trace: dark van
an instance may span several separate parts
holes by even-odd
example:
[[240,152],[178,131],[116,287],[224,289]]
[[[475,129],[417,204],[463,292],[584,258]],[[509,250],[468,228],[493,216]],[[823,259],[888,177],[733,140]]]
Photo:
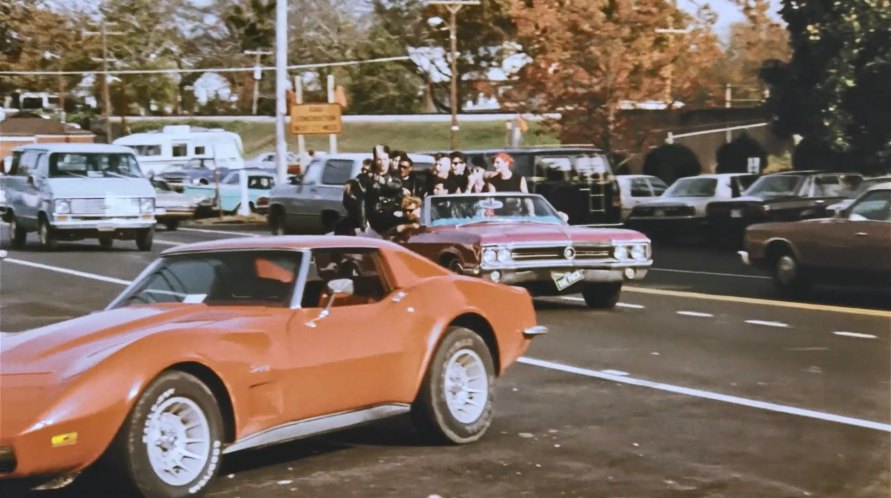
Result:
[[513,157],[516,171],[525,177],[530,192],[541,194],[550,201],[552,205],[569,216],[569,223],[576,225],[621,225],[621,205],[619,188],[606,154],[600,148],[579,146],[505,149],[463,150],[468,159],[468,166],[481,166],[491,170],[494,157],[499,153],[505,152]]

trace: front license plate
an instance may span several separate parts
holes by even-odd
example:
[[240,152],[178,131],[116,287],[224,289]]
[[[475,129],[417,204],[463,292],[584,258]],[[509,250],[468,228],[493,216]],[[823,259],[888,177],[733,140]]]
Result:
[[582,270],[576,270],[571,272],[551,272],[552,278],[558,290],[562,290],[585,278]]
[[730,212],[730,217],[735,218],[741,218],[742,216],[742,210],[740,209],[731,209]]
[[101,225],[97,227],[97,230],[101,232],[107,232],[114,231],[115,227],[111,225]]
[[664,216],[665,213],[664,210],[655,210],[654,212],[655,216]]

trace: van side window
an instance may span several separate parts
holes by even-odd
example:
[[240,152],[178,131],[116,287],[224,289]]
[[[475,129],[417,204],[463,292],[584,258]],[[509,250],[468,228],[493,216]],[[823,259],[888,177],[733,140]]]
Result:
[[204,146],[195,146],[194,150],[194,154],[197,155],[201,155],[205,154],[206,147]]
[[352,178],[353,160],[336,160],[332,159],[327,162],[323,171],[321,181],[323,184],[330,185],[342,185]]
[[18,167],[13,166],[15,172],[11,174],[17,176],[29,176],[35,173],[37,169],[37,161],[39,154],[43,151],[28,150],[21,154],[19,161]]
[[173,144],[172,149],[172,157],[183,157],[187,156],[187,144],[183,143],[179,143],[177,144]]

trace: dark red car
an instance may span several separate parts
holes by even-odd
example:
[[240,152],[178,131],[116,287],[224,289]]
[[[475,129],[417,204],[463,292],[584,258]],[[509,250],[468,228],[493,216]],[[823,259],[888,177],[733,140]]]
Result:
[[395,241],[460,274],[477,276],[490,281],[525,287],[534,295],[555,295],[581,292],[588,306],[594,308],[612,308],[618,300],[624,280],[643,279],[652,263],[650,239],[634,230],[594,228],[568,225],[563,214],[559,212],[541,195],[518,193],[486,193],[480,194],[437,195],[427,197],[424,202],[421,228],[396,237]]

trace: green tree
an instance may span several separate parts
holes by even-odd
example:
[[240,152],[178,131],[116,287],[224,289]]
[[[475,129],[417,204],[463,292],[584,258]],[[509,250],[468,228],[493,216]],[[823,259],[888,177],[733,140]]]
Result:
[[[879,172],[891,169],[891,90],[891,44],[887,42],[891,27],[891,3],[887,0],[850,0],[835,2],[784,0],[781,15],[787,23],[793,52],[790,62],[768,61],[762,69],[762,76],[772,89],[769,105],[775,116],[776,129],[783,134],[801,134],[815,150],[822,148],[831,152],[835,159],[822,166],[866,172]],[[810,164],[792,164],[797,168],[814,167]]]

